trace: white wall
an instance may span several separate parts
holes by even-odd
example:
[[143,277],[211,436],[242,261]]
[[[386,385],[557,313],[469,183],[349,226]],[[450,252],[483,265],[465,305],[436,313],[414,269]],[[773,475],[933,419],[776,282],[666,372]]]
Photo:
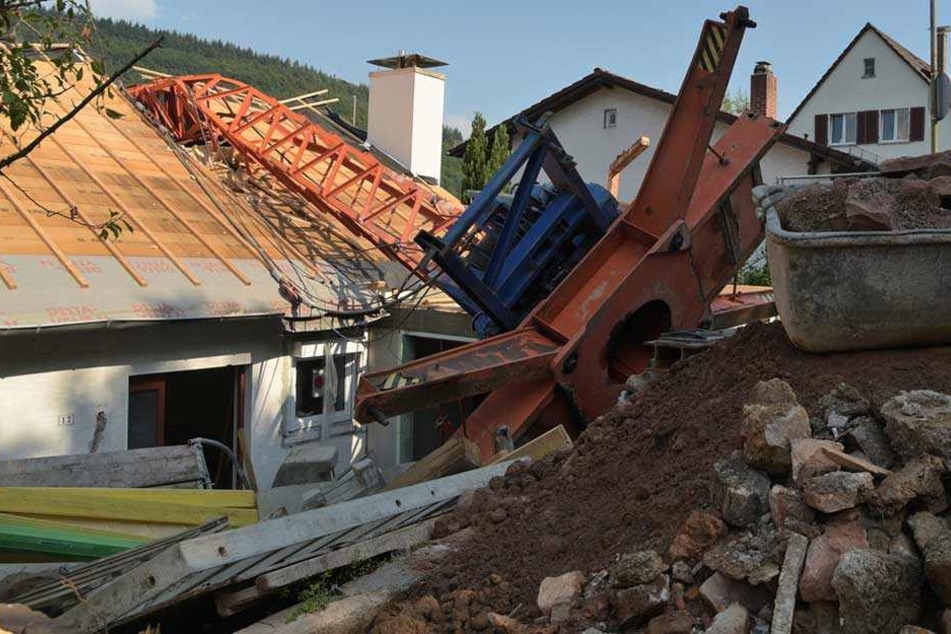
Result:
[[[815,115],[899,108],[925,107],[925,140],[920,142],[904,142],[865,144],[855,147],[875,154],[882,158],[889,158],[930,153],[930,112],[928,94],[928,84],[875,33],[870,30],[865,33],[804,106],[789,123],[789,133],[815,140]],[[951,148],[951,122],[940,127],[939,152]],[[875,58],[876,77],[864,78],[864,58]],[[825,69],[817,69],[817,81]]]
[[441,174],[442,141],[445,77],[439,73],[417,68],[404,68],[370,73],[370,88],[368,122],[368,142],[392,156],[417,175],[439,179]]
[[248,366],[245,425],[256,473],[262,485],[268,485],[288,450],[281,443],[281,418],[287,390],[280,371],[284,359],[279,318],[249,320],[166,323],[107,330],[51,331],[29,334],[8,334],[0,339],[0,459],[24,458],[89,452],[99,411],[105,412],[107,422],[98,451],[127,449],[129,378],[137,375],[236,366]]
[[[576,160],[579,171],[586,181],[606,185],[608,167],[617,155],[628,147],[639,137],[645,135],[651,139],[651,146],[622,172],[619,193],[621,200],[630,201],[635,197],[659,142],[672,105],[619,88],[602,88],[553,115],[549,120],[553,130],[568,153]],[[779,176],[807,174],[809,153],[797,147],[776,143],[761,163],[764,182],[773,184]],[[605,129],[603,124],[604,110],[617,108],[617,127]],[[715,142],[729,128],[726,124],[717,123],[712,137]]]

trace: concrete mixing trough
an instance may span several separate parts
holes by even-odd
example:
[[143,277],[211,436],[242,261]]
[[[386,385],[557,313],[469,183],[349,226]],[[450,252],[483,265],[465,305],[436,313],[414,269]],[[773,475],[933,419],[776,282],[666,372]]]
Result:
[[776,210],[769,210],[766,221],[768,258],[778,312],[788,336],[801,349],[812,352],[951,344],[951,229],[884,232],[795,232],[783,230]]

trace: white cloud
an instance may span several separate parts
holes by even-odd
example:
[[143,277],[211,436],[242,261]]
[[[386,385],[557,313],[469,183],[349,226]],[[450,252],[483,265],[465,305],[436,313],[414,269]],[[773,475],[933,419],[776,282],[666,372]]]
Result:
[[471,124],[472,116],[448,114],[444,116],[444,124],[447,126],[456,128],[460,130],[465,138],[468,138],[471,133]]
[[157,13],[157,5],[156,0],[90,0],[90,5],[94,14],[100,17],[106,17],[136,21],[148,20],[154,18]]

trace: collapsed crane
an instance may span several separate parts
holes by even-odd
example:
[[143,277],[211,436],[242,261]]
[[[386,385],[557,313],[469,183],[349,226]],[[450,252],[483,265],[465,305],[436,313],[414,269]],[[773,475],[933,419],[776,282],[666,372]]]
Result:
[[[715,145],[709,144],[745,29],[755,27],[745,6],[721,15],[721,21],[706,21],[696,50],[638,196],[546,297],[537,302],[514,330],[389,370],[363,375],[358,386],[357,418],[362,422],[384,421],[387,417],[467,396],[488,394],[459,430],[477,443],[485,457],[495,452],[494,431],[504,427],[514,438],[552,426],[592,419],[613,406],[628,377],[647,369],[652,354],[646,342],[670,330],[697,328],[712,317],[711,303],[763,239],[763,224],[756,214],[751,195],[752,187],[762,183],[759,161],[785,129],[778,122],[750,114],[739,117]],[[416,239],[436,262],[475,296],[483,295],[483,309],[499,297],[484,282],[493,279],[487,272],[481,276],[452,258],[468,218],[474,215],[472,206],[440,241],[422,234]],[[575,204],[587,210],[588,227],[610,216],[611,197],[602,202],[600,219],[582,191],[569,186]],[[502,271],[513,269],[513,250],[500,253]],[[529,188],[524,179],[516,188],[515,201]],[[505,167],[487,187],[492,195]],[[506,218],[507,231],[515,231],[516,218]]]
[[[461,428],[487,456],[494,451],[493,431],[505,426],[515,438],[541,429],[531,424],[540,418],[546,427],[592,419],[614,403],[628,376],[646,369],[651,355],[644,343],[669,330],[696,328],[745,304],[742,298],[723,299],[719,293],[761,241],[764,233],[751,201],[751,187],[761,183],[758,162],[784,129],[764,117],[741,116],[713,147],[709,143],[745,29],[756,26],[743,6],[704,23],[699,43],[636,201],[623,211],[606,188],[585,182],[545,119],[515,121],[523,141],[465,211],[437,197],[431,189],[382,165],[371,153],[357,148],[271,97],[243,83],[217,75],[160,78],[129,91],[178,142],[232,146],[251,170],[264,170],[421,278],[438,286],[472,314],[481,341],[390,370],[365,375],[359,381],[357,417],[361,422],[384,422],[388,417],[472,395],[489,394]],[[543,171],[549,184],[536,183]]]

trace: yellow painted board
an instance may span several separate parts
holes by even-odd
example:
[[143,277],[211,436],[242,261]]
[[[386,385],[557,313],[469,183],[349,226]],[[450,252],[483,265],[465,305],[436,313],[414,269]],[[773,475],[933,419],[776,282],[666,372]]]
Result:
[[0,512],[46,516],[72,516],[96,519],[112,519],[197,525],[216,517],[227,515],[232,526],[241,526],[257,522],[258,518],[256,509],[236,509],[165,502],[161,500],[147,500],[132,498],[109,498],[97,499],[89,495],[61,494],[55,489],[48,489],[38,495],[35,488],[21,487],[17,488],[0,488]]
[[124,539],[136,539],[142,536],[129,533],[124,533],[99,527],[81,526],[68,522],[4,513],[0,513],[0,524],[19,526],[43,529],[72,530],[85,535],[107,537],[112,537]]
[[106,531],[110,532],[115,531],[122,534],[147,538],[153,540],[171,536],[194,528],[194,524],[157,523],[128,521],[109,519],[96,519],[62,516],[43,516],[21,515],[17,517],[47,520],[54,520],[58,523],[78,528]]
[[104,488],[36,487],[0,487],[0,497],[6,492],[24,488],[35,498],[53,495],[58,499],[95,500],[140,500],[146,502],[158,502],[217,508],[256,509],[254,491],[183,489]]
[[526,457],[530,457],[534,460],[539,460],[561,448],[571,447],[573,444],[570,437],[564,427],[560,425],[510,452],[495,456],[489,464],[494,464],[505,461]]

